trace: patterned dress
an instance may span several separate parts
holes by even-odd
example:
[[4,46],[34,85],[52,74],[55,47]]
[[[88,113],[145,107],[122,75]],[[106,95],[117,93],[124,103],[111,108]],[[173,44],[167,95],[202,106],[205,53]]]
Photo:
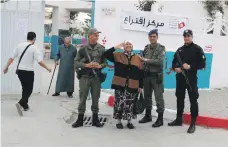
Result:
[[137,116],[135,110],[135,104],[138,94],[139,93],[133,93],[126,91],[128,90],[123,91],[119,90],[115,90],[115,96],[114,113],[113,118],[116,119],[131,120],[133,118],[134,120]]
[[114,63],[114,75],[112,83],[112,89],[115,89],[115,94],[114,111],[113,118],[115,119],[119,119],[130,120],[136,118],[136,108],[135,106],[138,94],[138,90],[139,88],[143,88],[143,76],[142,63],[140,57],[132,52],[115,52],[115,48],[113,47],[105,52],[104,54],[105,58]]

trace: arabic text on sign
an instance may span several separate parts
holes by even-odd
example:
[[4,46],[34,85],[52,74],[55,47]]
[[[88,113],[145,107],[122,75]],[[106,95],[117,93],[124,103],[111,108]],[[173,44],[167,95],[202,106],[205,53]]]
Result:
[[153,26],[156,28],[161,27],[165,26],[164,25],[164,23],[162,22],[160,23],[155,21],[157,20],[145,20],[147,19],[143,17],[135,18],[135,20],[132,16],[128,16],[124,18],[124,24],[128,24],[132,25],[135,24],[139,24],[146,27]]

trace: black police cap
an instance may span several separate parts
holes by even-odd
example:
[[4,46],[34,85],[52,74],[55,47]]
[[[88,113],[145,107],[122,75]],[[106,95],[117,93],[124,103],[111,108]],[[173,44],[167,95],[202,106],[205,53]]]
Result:
[[190,36],[193,36],[193,34],[192,30],[187,29],[187,30],[184,31],[183,36],[188,36],[186,35]]

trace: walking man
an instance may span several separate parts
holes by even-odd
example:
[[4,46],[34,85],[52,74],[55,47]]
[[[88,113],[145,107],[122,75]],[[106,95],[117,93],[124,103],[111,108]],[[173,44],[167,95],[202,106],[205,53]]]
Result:
[[198,114],[198,104],[197,100],[199,96],[197,84],[197,70],[205,68],[206,62],[206,58],[203,51],[201,47],[196,44],[193,43],[193,32],[190,30],[185,30],[183,34],[184,38],[184,45],[177,50],[174,56],[174,58],[172,62],[172,68],[175,70],[176,74],[176,86],[177,108],[177,114],[176,119],[172,122],[167,125],[172,126],[181,126],[182,124],[182,117],[184,109],[185,94],[186,88],[188,91],[188,93],[190,101],[191,121],[190,127],[189,128],[187,132],[190,133],[194,133],[195,131],[195,125]]
[[144,67],[145,72],[144,85],[144,95],[147,102],[146,111],[145,116],[138,122],[140,123],[144,123],[151,122],[152,120],[151,112],[152,108],[152,94],[154,91],[155,97],[155,101],[156,101],[158,117],[156,121],[152,126],[153,127],[159,127],[163,125],[164,102],[163,95],[164,90],[163,75],[163,64],[165,53],[165,46],[162,45],[157,42],[158,38],[158,33],[156,28],[155,30],[151,30],[148,35],[149,35],[149,38],[150,44],[146,45],[144,51],[144,58],[141,59],[145,62]]
[[64,44],[59,47],[59,49],[56,60],[56,65],[59,65],[59,59],[60,61],[60,65],[57,79],[55,93],[51,96],[59,96],[60,94],[60,92],[67,92],[68,97],[71,98],[73,97],[74,87],[74,79],[75,75],[74,68],[74,60],[76,56],[77,52],[76,48],[71,44],[71,39],[70,37],[66,37],[64,41]]
[[84,115],[86,108],[86,100],[90,89],[91,92],[92,102],[92,104],[91,109],[93,113],[92,121],[92,125],[98,127],[102,127],[103,125],[99,122],[98,117],[99,107],[98,105],[100,96],[101,84],[99,77],[101,73],[101,69],[105,67],[107,64],[103,55],[105,51],[105,47],[98,43],[97,42],[99,37],[99,33],[102,33],[97,30],[98,29],[92,28],[91,28],[88,33],[88,44],[83,45],[78,52],[77,56],[76,57],[76,68],[81,69],[80,72],[80,77],[78,74],[79,82],[80,102],[78,108],[78,113],[79,113],[77,121],[71,126],[75,128],[83,126],[83,121]]
[[42,60],[42,55],[39,50],[34,44],[36,39],[36,34],[33,32],[28,32],[27,37],[27,42],[21,43],[15,48],[11,57],[8,61],[6,66],[4,69],[4,71],[5,75],[8,71],[8,69],[9,67],[16,57],[19,57],[19,61],[17,66],[16,73],[17,74],[22,86],[22,97],[18,103],[16,105],[18,112],[20,116],[23,116],[22,109],[22,107],[24,111],[28,111],[29,109],[28,100],[31,95],[33,90],[34,76],[34,61],[37,61],[39,64],[41,66],[50,72],[51,72],[51,69],[46,66]]

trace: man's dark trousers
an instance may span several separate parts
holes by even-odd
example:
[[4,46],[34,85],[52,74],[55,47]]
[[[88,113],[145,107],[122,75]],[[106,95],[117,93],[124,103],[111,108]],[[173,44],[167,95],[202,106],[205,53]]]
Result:
[[190,104],[190,109],[191,115],[194,119],[195,118],[198,116],[198,104],[197,100],[199,97],[198,89],[197,84],[197,77],[198,76],[189,74],[188,77],[189,82],[191,87],[191,90],[188,84],[187,85],[185,77],[181,74],[183,73],[178,73],[176,76],[176,88],[177,106],[177,116],[182,117],[183,112],[184,110],[185,94],[186,88],[188,91],[189,98]]
[[34,72],[32,71],[18,70],[18,76],[20,80],[22,87],[22,97],[19,102],[19,103],[24,109],[28,109],[29,105],[28,107],[28,100],[31,95],[33,90],[34,76]]

